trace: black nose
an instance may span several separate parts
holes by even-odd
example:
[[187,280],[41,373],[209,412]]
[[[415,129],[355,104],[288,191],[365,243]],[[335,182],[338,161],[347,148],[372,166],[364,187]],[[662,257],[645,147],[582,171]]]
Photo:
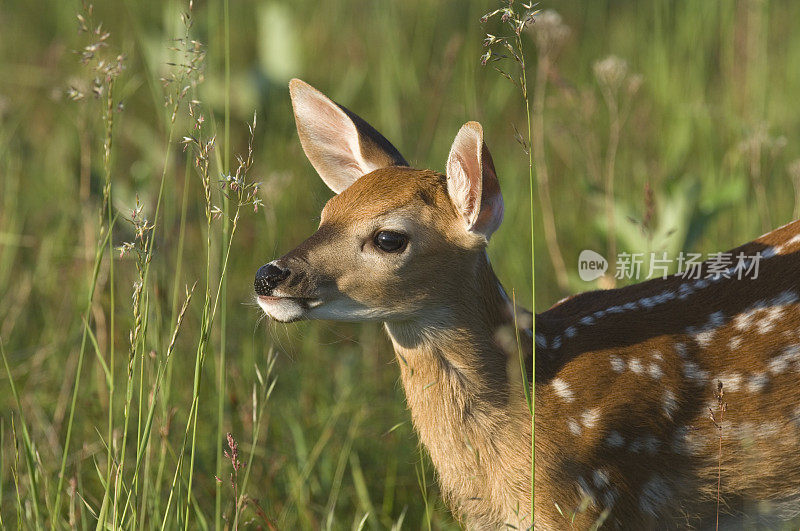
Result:
[[260,267],[255,275],[254,288],[257,295],[267,296],[276,286],[290,275],[290,270],[281,268],[273,262]]

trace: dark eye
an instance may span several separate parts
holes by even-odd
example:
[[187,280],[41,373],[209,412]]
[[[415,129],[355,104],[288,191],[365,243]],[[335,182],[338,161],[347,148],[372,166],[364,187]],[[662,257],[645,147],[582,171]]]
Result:
[[406,247],[408,240],[407,236],[401,233],[390,231],[379,231],[374,238],[374,245],[384,252],[401,252]]

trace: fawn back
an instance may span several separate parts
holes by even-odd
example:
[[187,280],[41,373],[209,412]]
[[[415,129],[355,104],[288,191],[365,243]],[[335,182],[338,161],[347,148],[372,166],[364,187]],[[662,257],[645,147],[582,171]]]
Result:
[[585,293],[568,299],[536,317],[537,366],[536,473],[537,498],[536,521],[556,522],[561,516],[553,500],[565,511],[576,511],[579,527],[603,520],[612,527],[702,527],[715,522],[719,486],[720,513],[734,517],[764,513],[779,520],[800,515],[800,348],[800,260],[800,222],[793,222],[730,252],[732,266],[720,269],[707,261],[687,278],[679,274],[615,290]]

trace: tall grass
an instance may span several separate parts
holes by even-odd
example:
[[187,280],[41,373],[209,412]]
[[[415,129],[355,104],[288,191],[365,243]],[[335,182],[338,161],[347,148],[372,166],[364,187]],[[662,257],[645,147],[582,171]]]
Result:
[[[530,269],[532,304],[535,304],[535,226],[534,203],[534,181],[538,180],[542,204],[548,206],[545,210],[546,228],[552,258],[562,289],[566,287],[566,273],[558,246],[555,242],[554,224],[550,202],[546,168],[544,164],[541,139],[537,137],[537,149],[536,180],[534,172],[534,141],[526,62],[528,52],[523,39],[523,32],[534,22],[537,13],[532,3],[515,5],[513,0],[509,0],[506,6],[486,14],[480,20],[485,23],[498,16],[505,32],[500,36],[487,34],[483,44],[487,49],[480,61],[485,65],[489,62],[502,63],[504,59],[508,60],[505,65],[495,66],[496,70],[517,88],[524,103],[526,134],[524,138],[515,128],[516,138],[528,160],[528,175],[531,246]],[[535,502],[535,394],[528,383],[525,359],[527,353],[522,350],[519,334],[520,323],[517,316],[516,293],[512,291],[516,340],[523,386],[523,392],[531,418],[531,501],[530,514],[533,521]],[[545,62],[540,59],[535,90],[535,102],[538,108],[536,124],[540,124],[543,110],[540,106],[544,100],[544,85],[542,80],[547,74],[541,70]],[[535,383],[535,343],[532,347],[531,381]],[[530,323],[532,338],[536,333],[535,318]],[[511,63],[512,68],[510,73],[507,63]]]
[[[431,468],[418,451],[387,342],[378,326],[320,323],[277,325],[266,322],[250,300],[254,270],[312,233],[328,192],[306,161],[297,142],[286,86],[289,77],[302,77],[375,124],[415,165],[441,169],[458,126],[472,118],[482,122],[506,200],[506,220],[488,248],[495,270],[522,306],[545,309],[566,293],[597,287],[580,281],[573,266],[581,249],[658,250],[719,251],[755,237],[768,224],[787,222],[796,208],[797,141],[800,38],[790,24],[800,13],[797,5],[744,0],[740,11],[700,0],[681,3],[562,2],[537,6],[556,9],[570,32],[548,64],[545,99],[529,111],[535,119],[528,143],[547,165],[554,232],[544,234],[544,201],[536,196],[531,224],[529,159],[521,155],[512,124],[526,132],[525,104],[508,80],[480,68],[482,15],[504,5],[490,0],[473,2],[331,3],[267,0],[250,3],[97,3],[85,33],[76,33],[75,4],[34,2],[4,4],[0,25],[0,337],[6,363],[0,374],[0,516],[3,526],[52,527],[219,528],[255,523],[268,528],[450,528],[454,525],[439,499]],[[615,125],[592,65],[613,54],[642,78],[625,120]],[[520,34],[532,87],[542,65],[534,24]],[[231,485],[228,432],[237,445],[236,493]],[[553,235],[563,256],[564,270],[550,260]],[[102,37],[88,65],[80,64],[86,46]],[[99,58],[114,71],[113,81],[97,71]],[[246,185],[235,169],[249,158]],[[641,200],[646,182],[653,189],[650,204]],[[613,139],[613,172],[606,159]],[[640,230],[649,211],[649,236]],[[255,110],[259,128],[249,131]]]

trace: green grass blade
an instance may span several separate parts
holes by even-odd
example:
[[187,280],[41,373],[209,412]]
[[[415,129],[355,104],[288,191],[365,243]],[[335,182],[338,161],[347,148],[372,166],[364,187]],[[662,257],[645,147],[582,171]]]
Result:
[[0,350],[13,396],[17,406],[21,424],[24,447],[24,454],[26,463],[28,468],[31,493],[31,499],[33,506],[36,528],[40,530],[41,526],[39,500],[39,491],[36,479],[36,470],[33,445],[24,416],[22,411],[22,407],[13,377],[7,359],[2,338],[0,338]]

